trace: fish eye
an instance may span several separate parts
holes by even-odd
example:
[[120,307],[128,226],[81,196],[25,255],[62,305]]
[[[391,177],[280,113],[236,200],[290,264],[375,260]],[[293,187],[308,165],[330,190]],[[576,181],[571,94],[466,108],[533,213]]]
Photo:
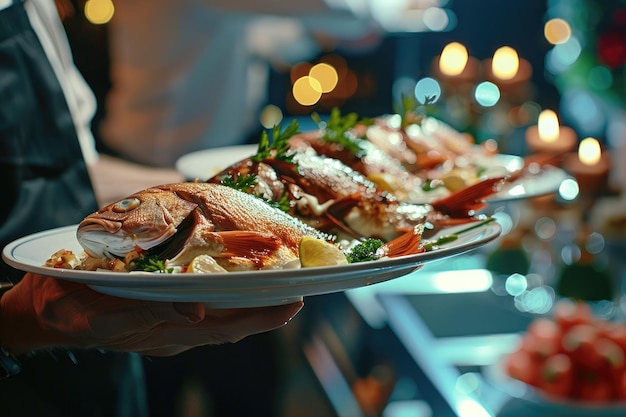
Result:
[[112,208],[114,212],[117,212],[122,213],[130,211],[134,209],[140,205],[140,200],[136,198],[127,198],[116,203]]

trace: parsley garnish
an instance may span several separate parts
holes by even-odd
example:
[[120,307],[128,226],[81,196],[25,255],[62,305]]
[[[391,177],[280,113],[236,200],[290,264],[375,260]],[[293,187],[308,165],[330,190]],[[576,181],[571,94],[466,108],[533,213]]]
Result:
[[317,113],[312,113],[311,117],[324,133],[323,138],[327,142],[339,144],[354,154],[360,153],[363,150],[350,134],[349,131],[355,127],[359,123],[370,124],[373,122],[367,119],[359,120],[359,116],[353,112],[342,116],[340,110],[336,107],[331,110],[329,118],[325,123]]
[[290,207],[290,202],[289,198],[287,194],[283,194],[283,196],[277,201],[276,201],[269,199],[263,199],[266,203],[275,208],[277,208],[285,212],[288,212],[291,206]]
[[397,114],[401,115],[402,119],[402,126],[405,127],[411,124],[420,123],[421,119],[424,115],[424,110],[422,110],[436,101],[437,95],[425,96],[423,104],[419,103],[414,95],[402,95],[400,106],[394,105],[394,109]]
[[352,248],[347,255],[347,259],[349,263],[353,263],[369,261],[376,260],[382,256],[377,251],[383,246],[383,241],[378,239],[372,238],[367,238]]
[[234,175],[229,175],[225,177],[221,180],[221,184],[232,188],[240,191],[247,192],[250,188],[254,187],[257,181],[257,178],[255,174],[248,174],[243,176],[239,175],[233,176]]
[[272,142],[270,143],[267,131],[263,131],[259,142],[256,154],[250,158],[255,162],[259,162],[272,157],[278,160],[282,160],[289,163],[294,163],[293,159],[293,155],[289,153],[290,147],[289,149],[288,139],[297,134],[300,133],[298,121],[294,119],[282,132],[280,125],[275,125],[272,130]]
[[149,272],[154,272],[171,273],[172,269],[166,268],[165,261],[160,259],[155,255],[151,255],[147,256],[142,256],[134,261],[134,269]]

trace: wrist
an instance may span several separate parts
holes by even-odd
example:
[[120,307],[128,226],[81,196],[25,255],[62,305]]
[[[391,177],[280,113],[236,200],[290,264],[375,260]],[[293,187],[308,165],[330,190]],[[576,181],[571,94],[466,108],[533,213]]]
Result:
[[13,284],[9,282],[0,282],[0,380],[5,379],[18,374],[21,370],[21,364],[13,354],[7,349],[2,346],[2,330],[5,327],[2,322],[2,315],[1,300],[4,293],[13,287]]

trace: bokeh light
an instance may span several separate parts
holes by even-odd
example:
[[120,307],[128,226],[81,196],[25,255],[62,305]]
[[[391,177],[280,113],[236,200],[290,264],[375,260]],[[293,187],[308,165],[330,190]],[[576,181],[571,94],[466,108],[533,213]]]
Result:
[[317,80],[320,84],[322,93],[328,93],[332,91],[337,85],[338,81],[338,74],[336,69],[332,65],[325,63],[320,63],[315,65],[311,68],[309,72],[309,76]]
[[259,119],[262,126],[267,129],[270,129],[277,125],[279,125],[283,118],[283,114],[280,108],[274,105],[270,104],[264,107],[260,113]]
[[544,35],[547,41],[554,45],[558,44],[562,44],[566,42],[570,39],[572,33],[570,25],[564,20],[559,18],[555,18],[549,20],[544,26]]
[[580,191],[577,181],[571,178],[566,178],[560,185],[558,191],[559,195],[563,200],[567,201],[571,201],[575,200],[578,196]]
[[492,73],[498,78],[502,80],[509,80],[515,77],[519,69],[519,57],[517,52],[512,48],[508,46],[504,46],[497,49],[493,55],[492,64]]
[[452,42],[447,44],[442,51],[439,62],[439,68],[442,73],[449,76],[455,76],[461,74],[467,65],[468,57],[468,52],[465,46],[457,42]]
[[89,0],[85,3],[84,10],[85,16],[90,23],[99,25],[108,23],[111,19],[113,17],[115,9],[112,0]]
[[309,76],[304,76],[295,81],[292,88],[292,93],[295,99],[300,105],[307,106],[311,106],[317,103],[320,99],[322,95],[322,86],[316,79]]
[[491,107],[497,104],[500,98],[500,91],[498,87],[493,83],[485,81],[477,85],[474,92],[474,97],[477,103],[484,107]]
[[448,27],[449,23],[449,16],[445,9],[438,7],[429,7],[424,11],[423,16],[423,20],[424,24],[429,30],[434,31],[443,31]]
[[560,135],[560,130],[558,118],[556,114],[553,110],[547,109],[541,112],[538,119],[538,130],[539,136],[542,141],[549,142],[556,142]]
[[579,40],[573,35],[568,41],[562,44],[555,45],[548,53],[546,57],[546,69],[553,74],[560,74],[567,70],[570,66],[576,62],[582,51],[582,47]]
[[431,104],[435,102],[440,98],[442,90],[440,85],[434,78],[427,77],[418,81],[415,87],[414,93],[416,98],[421,104],[425,104],[426,97],[430,98],[435,97]]
[[597,139],[591,137],[587,137],[580,142],[579,146],[578,155],[580,160],[583,164],[591,166],[597,164],[600,159],[601,155],[601,148],[599,143]]

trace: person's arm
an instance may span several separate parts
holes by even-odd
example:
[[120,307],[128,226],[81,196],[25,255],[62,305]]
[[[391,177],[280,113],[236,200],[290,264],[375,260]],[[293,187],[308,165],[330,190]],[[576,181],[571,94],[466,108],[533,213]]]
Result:
[[59,347],[95,348],[108,350],[133,352],[154,356],[167,356],[174,355],[200,345],[234,343],[250,335],[276,329],[286,324],[303,306],[303,301],[279,306],[235,309],[206,309],[203,303],[176,303],[133,300],[103,295],[82,284],[29,273],[20,282],[0,297],[0,347],[17,356],[30,351]]
[[89,175],[100,207],[152,186],[181,182],[185,180],[184,176],[173,168],[159,168],[142,165],[107,155],[101,154],[96,160],[88,164]]

